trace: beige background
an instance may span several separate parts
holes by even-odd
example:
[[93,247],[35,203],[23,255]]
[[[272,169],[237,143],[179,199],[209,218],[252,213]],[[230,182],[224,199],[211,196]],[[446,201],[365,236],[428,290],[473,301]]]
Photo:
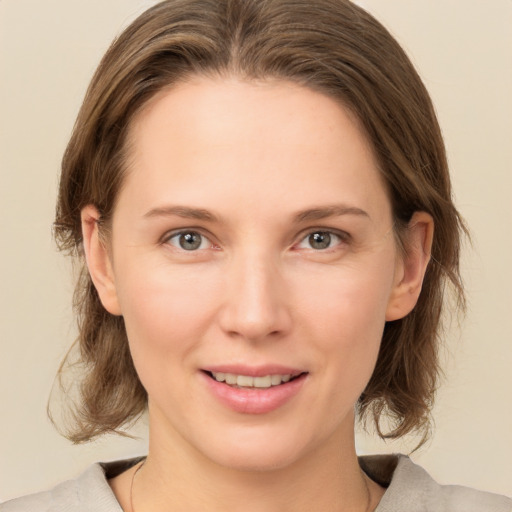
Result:
[[[106,439],[88,446],[72,446],[55,432],[46,418],[46,402],[59,361],[73,338],[73,323],[69,306],[72,287],[67,261],[55,251],[50,235],[59,162],[87,84],[96,65],[112,38],[151,1],[129,0],[0,0],[0,284],[0,500],[39,490],[80,472],[89,462],[143,453],[146,441]],[[447,381],[440,391],[435,412],[438,427],[432,442],[412,456],[444,484],[454,482],[512,495],[512,370],[512,170],[512,0],[364,0],[359,1],[389,27],[411,55],[434,98],[447,143],[457,201],[472,230],[475,248],[464,251],[464,269],[471,304],[466,321],[447,336],[445,353]],[[360,452],[407,450],[410,444],[383,444],[361,435],[357,444]]]

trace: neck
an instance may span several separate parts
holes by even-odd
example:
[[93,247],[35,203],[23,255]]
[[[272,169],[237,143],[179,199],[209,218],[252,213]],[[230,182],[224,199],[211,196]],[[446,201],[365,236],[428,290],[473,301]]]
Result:
[[325,512],[366,511],[371,487],[359,467],[354,447],[353,427],[347,432],[338,432],[324,443],[319,449],[283,466],[272,469],[244,469],[222,466],[194,451],[186,443],[166,442],[158,432],[151,432],[148,458],[135,480],[133,500],[135,512],[156,511],[174,511],[183,510],[183,503],[190,512],[208,510],[212,512],[242,509],[247,512],[276,512],[321,510]]

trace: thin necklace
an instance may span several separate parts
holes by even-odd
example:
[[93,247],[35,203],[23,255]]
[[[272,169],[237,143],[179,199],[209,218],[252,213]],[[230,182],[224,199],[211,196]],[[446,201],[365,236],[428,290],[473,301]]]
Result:
[[135,477],[139,471],[143,466],[145,462],[145,460],[143,460],[139,466],[135,471],[132,476],[130,488],[130,512],[134,512],[133,501],[133,488]]
[[[365,484],[367,496],[367,504],[365,512],[370,512],[371,502],[371,494],[368,483],[367,478],[365,474],[363,474],[363,477]],[[133,512],[133,508],[132,511]]]
[[[135,477],[139,471],[143,466],[145,462],[143,459],[138,468],[134,472],[132,476],[130,488],[130,512],[134,512],[133,501],[133,489]],[[371,495],[367,480],[366,475],[363,474],[363,478],[365,485],[367,497],[367,503],[366,507],[365,512],[370,512],[371,502]]]

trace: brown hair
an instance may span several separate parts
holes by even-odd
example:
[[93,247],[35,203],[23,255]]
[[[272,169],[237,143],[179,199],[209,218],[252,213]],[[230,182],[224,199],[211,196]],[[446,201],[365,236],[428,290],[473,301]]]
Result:
[[[123,426],[137,419],[146,408],[147,396],[133,367],[122,317],[111,316],[103,307],[86,269],[83,257],[80,210],[90,203],[98,208],[103,223],[109,223],[123,179],[126,139],[133,118],[157,92],[194,74],[234,75],[247,79],[284,78],[334,97],[357,115],[372,145],[382,173],[388,185],[399,241],[414,211],[431,213],[436,225],[431,259],[416,308],[405,318],[386,324],[376,368],[358,403],[360,416],[373,418],[381,437],[399,437],[414,430],[428,434],[431,408],[439,374],[438,349],[445,282],[453,284],[461,306],[465,302],[459,272],[460,237],[465,228],[453,204],[444,144],[429,95],[404,51],[382,25],[362,9],[344,0],[167,0],[149,9],[130,25],[111,46],[98,67],[86,95],[63,160],[54,235],[60,248],[71,251],[79,260],[82,271],[76,287],[74,304],[78,315],[80,362],[84,365],[79,400],[74,410],[74,423],[68,437],[78,443],[107,432],[119,432]],[[379,426],[384,413],[392,420],[391,430],[385,435]]]

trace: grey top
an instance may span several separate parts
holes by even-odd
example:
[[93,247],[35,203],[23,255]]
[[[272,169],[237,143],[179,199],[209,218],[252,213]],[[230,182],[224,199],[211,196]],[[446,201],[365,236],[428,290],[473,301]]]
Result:
[[[440,485],[433,480],[424,469],[412,462],[406,455],[375,455],[358,458],[361,468],[375,481],[387,489],[375,512],[512,512],[512,499],[502,496],[488,493],[461,486]],[[12,500],[0,505],[0,512],[123,512],[107,481],[137,463],[141,458],[107,463],[98,463],[91,466],[76,479],[67,481],[48,491]]]

